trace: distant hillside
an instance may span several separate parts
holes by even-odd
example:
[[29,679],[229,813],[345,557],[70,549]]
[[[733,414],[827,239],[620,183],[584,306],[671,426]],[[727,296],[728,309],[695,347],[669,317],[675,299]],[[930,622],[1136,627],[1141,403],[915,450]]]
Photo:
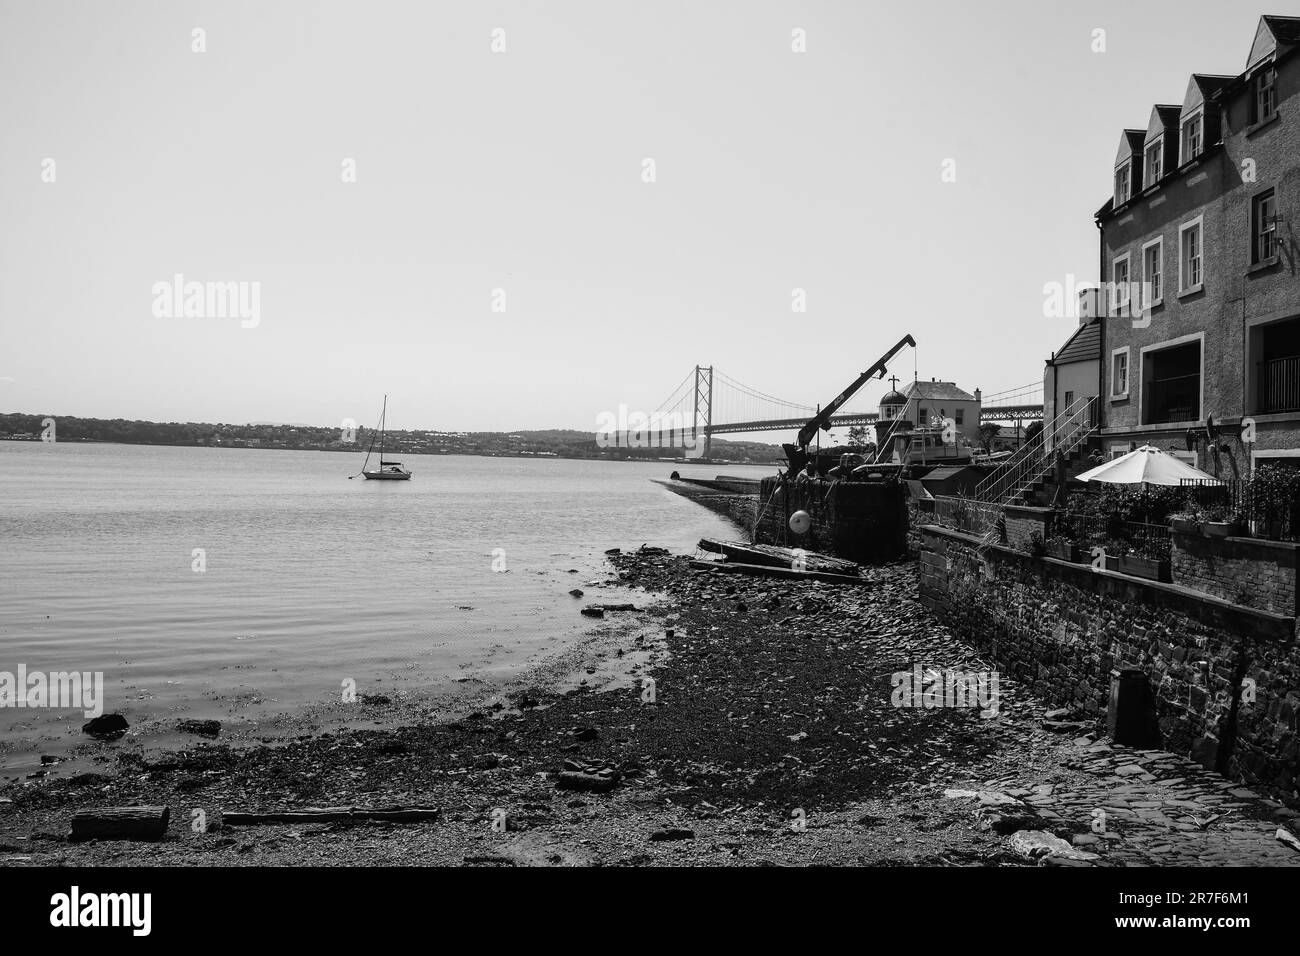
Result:
[[[133,444],[354,451],[367,449],[376,433],[373,429],[358,427],[354,436],[345,436],[339,427],[260,424],[163,423],[55,415],[54,437],[58,441],[104,442]],[[432,430],[399,430],[387,432],[386,447],[396,454],[463,454],[502,456],[627,459],[654,459],[682,457],[681,449],[651,448],[599,448],[592,432],[565,429],[500,432],[448,432]],[[713,439],[712,458],[742,463],[776,463],[784,457],[779,446],[754,442]],[[0,412],[0,440],[40,440],[47,416]]]

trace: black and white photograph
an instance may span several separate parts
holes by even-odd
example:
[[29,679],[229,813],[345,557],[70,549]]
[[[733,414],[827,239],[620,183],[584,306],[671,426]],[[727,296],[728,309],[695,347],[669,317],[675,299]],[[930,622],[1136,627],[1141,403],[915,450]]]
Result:
[[761,934],[782,908],[823,907],[825,934],[839,920],[984,921],[999,910],[1027,938],[1203,940],[1224,948],[1294,929],[1281,870],[1300,860],[1300,2],[936,0],[0,0],[0,921],[8,935],[193,942],[196,933],[343,944],[335,916],[345,908],[398,924],[427,909],[469,926],[590,935],[595,911],[662,926],[674,905]]

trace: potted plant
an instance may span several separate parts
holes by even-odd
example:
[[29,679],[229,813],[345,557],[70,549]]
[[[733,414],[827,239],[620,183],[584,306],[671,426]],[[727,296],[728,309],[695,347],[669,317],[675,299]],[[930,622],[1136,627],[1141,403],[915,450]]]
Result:
[[1211,538],[1222,538],[1237,534],[1242,530],[1226,504],[1215,504],[1206,508],[1204,512],[1204,520],[1201,526],[1202,533]]
[[1053,533],[1048,536],[1045,543],[1045,552],[1047,556],[1072,563],[1079,563],[1079,548],[1074,536],[1074,531],[1068,524],[1060,523],[1054,527]]
[[1121,555],[1119,561],[1119,569],[1122,573],[1151,580],[1166,582],[1171,582],[1171,563],[1169,559],[1157,557],[1134,550]]
[[1184,506],[1183,510],[1172,515],[1170,519],[1170,525],[1173,531],[1185,534],[1198,534],[1204,519],[1204,513],[1199,503],[1194,499],[1189,499]]
[[1040,558],[1046,555],[1046,547],[1045,542],[1040,532],[1034,531],[1029,538],[1029,552],[1032,556]]
[[1104,569],[1118,572],[1121,556],[1129,552],[1129,544],[1119,539],[1110,537],[1103,540],[1100,546],[1104,552]]

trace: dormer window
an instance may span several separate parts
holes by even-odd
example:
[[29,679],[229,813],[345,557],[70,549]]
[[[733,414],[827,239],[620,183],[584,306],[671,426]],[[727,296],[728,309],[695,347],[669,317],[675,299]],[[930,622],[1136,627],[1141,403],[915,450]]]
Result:
[[1164,144],[1163,136],[1147,144],[1145,158],[1146,167],[1144,180],[1148,187],[1157,184],[1163,175],[1162,163]]
[[1127,202],[1131,196],[1131,163],[1126,162],[1117,168],[1115,174],[1115,203],[1117,207]]
[[1274,117],[1277,111],[1276,78],[1276,69],[1270,64],[1256,74],[1252,82],[1254,90],[1254,122],[1262,123]]
[[1203,113],[1197,113],[1186,121],[1182,128],[1181,163],[1187,163],[1199,156],[1203,150]]

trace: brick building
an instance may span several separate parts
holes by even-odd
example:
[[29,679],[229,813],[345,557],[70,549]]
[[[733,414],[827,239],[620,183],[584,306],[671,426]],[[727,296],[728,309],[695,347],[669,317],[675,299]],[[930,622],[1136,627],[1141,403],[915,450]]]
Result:
[[[1262,16],[1243,72],[1234,76],[1192,75],[1181,105],[1154,105],[1145,130],[1124,129],[1115,163],[1112,199],[1095,215],[1100,232],[1101,274],[1109,283],[1107,309],[1101,325],[1101,442],[1111,456],[1128,450],[1131,443],[1152,443],[1209,469],[1205,442],[1188,454],[1188,429],[1203,430],[1211,416],[1235,466],[1245,471],[1247,459],[1300,458],[1300,253],[1293,216],[1300,210],[1300,55],[1300,18]],[[1255,420],[1255,442],[1241,442],[1242,419]]]

